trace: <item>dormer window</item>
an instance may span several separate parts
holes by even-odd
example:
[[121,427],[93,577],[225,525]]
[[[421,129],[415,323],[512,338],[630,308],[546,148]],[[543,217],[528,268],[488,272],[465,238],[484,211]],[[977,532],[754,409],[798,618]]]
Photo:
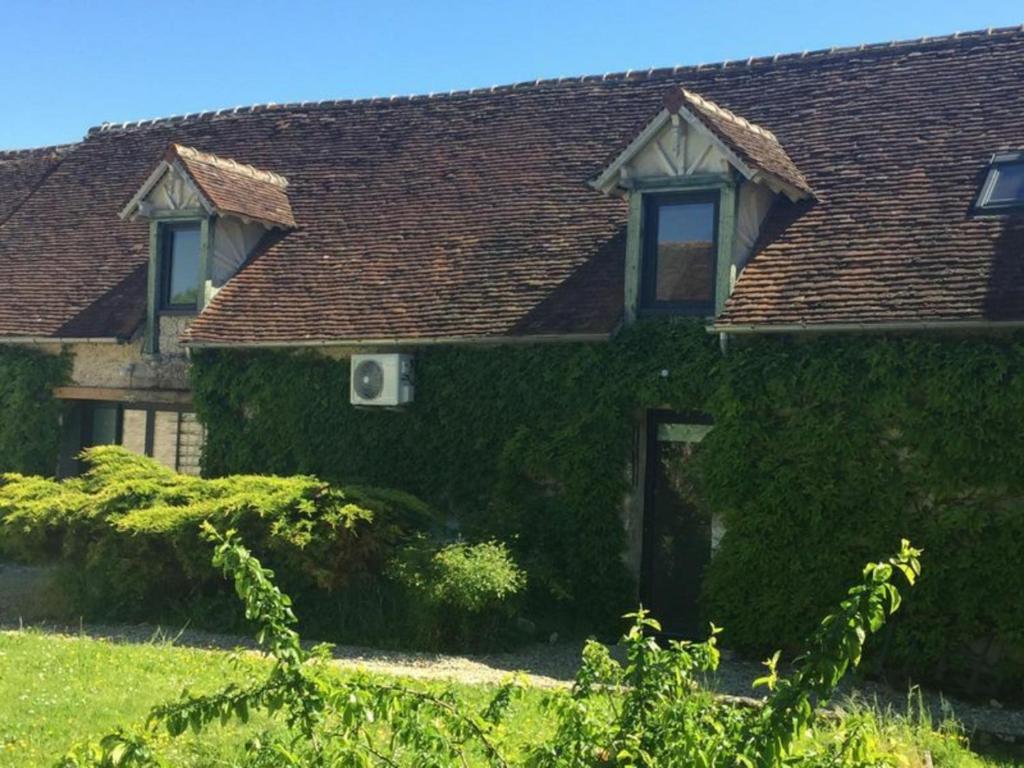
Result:
[[1024,151],[993,156],[985,180],[982,185],[975,207],[979,212],[998,212],[1024,208]]
[[196,311],[200,287],[200,265],[201,227],[199,223],[165,224],[161,227],[161,310]]
[[717,191],[683,194],[645,195],[645,240],[642,260],[641,312],[669,312],[675,314],[714,315],[717,263],[718,257],[718,211],[720,195]]
[[216,293],[263,246],[272,243],[296,227],[287,192],[288,181],[280,175],[173,143],[152,173],[120,213],[122,220],[144,219],[150,221],[150,255],[144,350],[151,355],[181,348],[179,343],[191,320],[187,315],[201,312]]
[[629,205],[624,276],[624,323],[633,322],[639,314],[688,315],[712,319],[722,311],[738,275],[752,255],[763,224],[777,197],[796,202],[814,197],[811,187],[775,135],[770,131],[685,89],[673,87],[663,97],[663,107],[591,183],[600,192],[627,197]]

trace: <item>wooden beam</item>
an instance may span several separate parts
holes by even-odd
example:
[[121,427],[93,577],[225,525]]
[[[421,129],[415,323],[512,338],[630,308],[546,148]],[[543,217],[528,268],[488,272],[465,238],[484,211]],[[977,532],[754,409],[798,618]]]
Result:
[[728,174],[704,173],[694,173],[684,176],[643,178],[634,180],[632,188],[636,190],[665,192],[678,191],[693,191],[714,189],[733,184],[733,178]]
[[716,283],[715,312],[716,317],[722,313],[726,301],[731,294],[732,284],[733,245],[735,236],[735,228],[736,212],[738,197],[735,184],[721,187],[719,204],[718,245]]
[[174,406],[191,406],[193,402],[192,392],[188,390],[151,390],[105,387],[64,386],[54,388],[53,393],[58,399],[67,400],[81,400],[126,403],[139,403]]
[[151,221],[149,235],[149,257],[147,283],[147,301],[146,322],[143,351],[147,354],[154,355],[159,353],[158,303],[158,293],[160,261],[159,257],[160,239],[160,224],[156,221]]
[[627,233],[624,292],[624,319],[626,324],[631,324],[636,320],[638,308],[641,275],[640,271],[642,256],[643,197],[642,193],[633,191],[629,196],[629,215],[627,227]]
[[213,221],[212,217],[206,216],[201,219],[200,226],[199,280],[197,293],[196,308],[197,312],[202,312],[205,308],[207,301],[207,288],[208,282],[211,278]]

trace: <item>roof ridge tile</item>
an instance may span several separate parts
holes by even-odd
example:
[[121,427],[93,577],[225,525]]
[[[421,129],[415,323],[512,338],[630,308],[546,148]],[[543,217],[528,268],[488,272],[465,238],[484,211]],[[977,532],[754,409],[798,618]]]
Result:
[[0,160],[9,160],[25,158],[48,154],[58,154],[77,146],[78,142],[70,142],[72,143],[59,144],[28,148],[5,150],[0,150]]
[[[566,83],[613,82],[659,77],[664,73],[678,75],[688,70],[698,72],[708,69],[725,69],[738,66],[733,59],[715,63],[677,66],[657,69],[610,72],[603,75],[583,75],[564,78],[535,79],[481,88],[469,88],[440,93],[396,95],[389,97],[330,99],[314,102],[263,103],[226,109],[215,109],[186,114],[121,122],[105,122],[88,130],[87,136],[99,133],[130,130],[159,124],[166,125],[192,120],[208,119],[229,114],[253,114],[266,111],[317,108],[330,108],[357,104],[400,103],[437,99],[460,98],[482,92],[494,93]],[[786,64],[814,63],[827,58],[939,45],[967,40],[1024,34],[1024,24],[989,28],[943,35],[846,46],[751,57],[738,63],[748,68]]]
[[288,182],[286,178],[278,174],[260,169],[254,166],[240,162],[230,158],[224,158],[217,155],[175,143],[171,145],[171,151],[181,157],[216,167],[260,181],[272,184],[283,189],[287,188]]
[[777,142],[777,138],[773,132],[740,116],[728,109],[696,93],[685,88],[680,88],[682,92],[687,99],[696,105],[709,111],[746,129]]

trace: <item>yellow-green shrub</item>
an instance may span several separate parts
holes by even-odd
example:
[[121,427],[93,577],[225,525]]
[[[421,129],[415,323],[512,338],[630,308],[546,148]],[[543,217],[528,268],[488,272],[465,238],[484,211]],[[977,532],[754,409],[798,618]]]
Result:
[[88,469],[82,476],[59,481],[10,473],[0,476],[0,549],[7,555],[30,561],[57,561],[65,565],[66,581],[78,607],[92,616],[143,617],[220,593],[221,581],[209,563],[208,545],[200,539],[200,524],[205,520],[241,531],[259,555],[278,570],[281,581],[300,594],[318,593],[323,597],[344,590],[350,581],[380,573],[397,546],[435,526],[434,516],[428,507],[409,495],[394,491],[330,486],[311,476],[284,477],[245,475],[206,479],[177,474],[148,459],[115,446],[98,446],[84,452]]

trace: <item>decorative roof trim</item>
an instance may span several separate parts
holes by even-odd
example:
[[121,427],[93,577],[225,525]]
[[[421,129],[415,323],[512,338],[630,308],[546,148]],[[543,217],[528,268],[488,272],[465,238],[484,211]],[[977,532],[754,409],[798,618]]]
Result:
[[141,212],[141,208],[145,199],[160,182],[167,173],[173,171],[182,177],[196,194],[208,214],[215,214],[216,210],[180,164],[176,161],[170,161],[164,158],[157,166],[147,179],[139,190],[119,213],[119,219],[124,220],[134,219]]
[[776,142],[779,142],[774,133],[767,129],[750,121],[686,88],[679,88],[680,93],[688,100],[709,111],[746,129],[764,136]]
[[705,121],[691,106],[706,110],[746,130],[764,137],[782,148],[773,132],[749,121],[697,94],[684,88],[674,87],[665,95],[665,105],[641,131],[590,184],[605,194],[610,194],[617,186],[621,186],[621,176],[624,166],[645,149],[650,142],[655,139],[666,123],[677,115],[712,144],[744,178],[752,182],[764,184],[777,193],[781,192],[794,202],[812,196],[811,191],[799,187],[774,173],[752,165],[740,157]]
[[256,180],[272,184],[286,190],[289,182],[285,177],[275,173],[258,169],[251,165],[241,163],[232,159],[224,158],[189,147],[177,144],[172,144],[168,151],[168,157],[175,156],[217,167],[235,174],[244,175]]
[[641,151],[650,141],[654,139],[662,128],[669,122],[671,117],[669,111],[663,107],[655,116],[640,132],[595,179],[591,180],[590,185],[606,194],[610,193],[617,184],[619,174],[624,165]]

